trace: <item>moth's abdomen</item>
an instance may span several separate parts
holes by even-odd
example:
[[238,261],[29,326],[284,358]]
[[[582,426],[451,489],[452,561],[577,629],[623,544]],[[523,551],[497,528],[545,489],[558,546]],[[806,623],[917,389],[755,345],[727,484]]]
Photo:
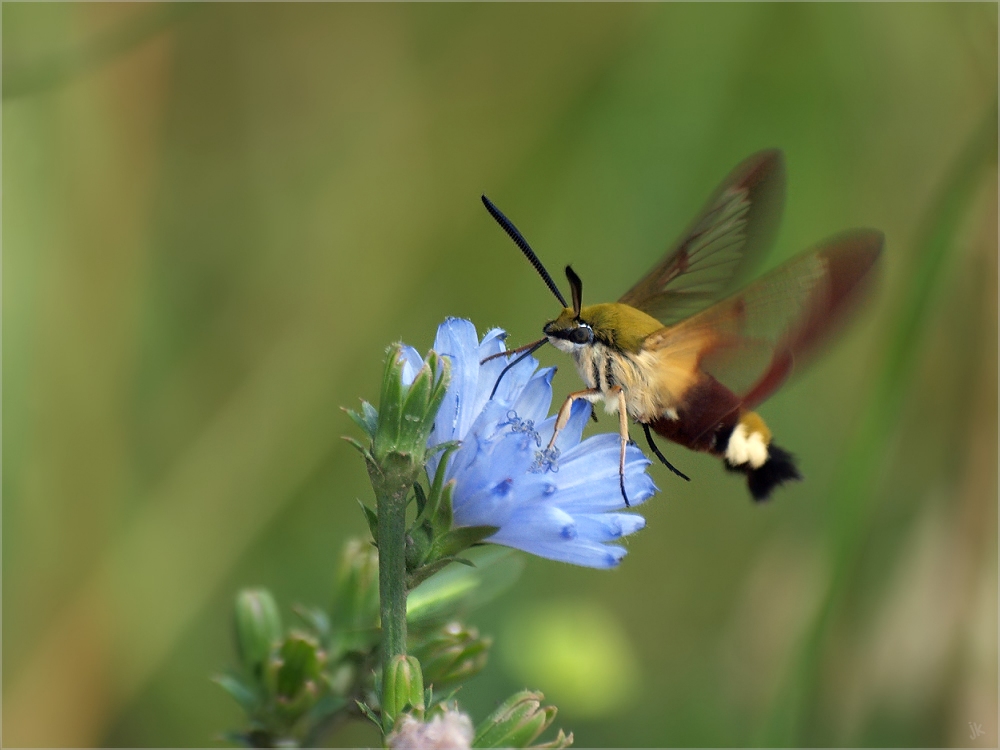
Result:
[[727,470],[745,474],[748,482],[748,487],[754,500],[758,502],[768,499],[774,489],[788,481],[802,479],[792,455],[772,442],[770,430],[755,412],[744,412],[727,436],[723,433],[716,436],[717,448],[716,453],[720,454]]
[[693,450],[711,453],[722,460],[726,469],[746,475],[750,492],[756,501],[765,500],[776,487],[788,481],[802,479],[791,454],[773,443],[770,431],[761,417],[754,412],[744,410],[738,397],[711,376],[704,376],[684,397],[675,419],[663,415],[649,425],[660,435]]

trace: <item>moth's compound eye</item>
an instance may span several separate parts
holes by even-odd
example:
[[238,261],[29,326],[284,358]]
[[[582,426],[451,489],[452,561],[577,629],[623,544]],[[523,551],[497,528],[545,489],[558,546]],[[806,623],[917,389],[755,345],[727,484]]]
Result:
[[573,343],[578,344],[590,344],[593,340],[593,331],[588,325],[581,325],[568,332],[567,339]]

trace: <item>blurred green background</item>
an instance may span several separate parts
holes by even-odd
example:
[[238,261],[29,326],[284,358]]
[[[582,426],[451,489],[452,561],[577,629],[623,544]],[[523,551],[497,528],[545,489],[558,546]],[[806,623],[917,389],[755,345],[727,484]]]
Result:
[[[371,497],[364,468],[339,435],[355,431],[338,407],[376,396],[384,347],[400,338],[425,350],[447,314],[509,329],[514,343],[532,340],[556,310],[552,297],[478,202],[485,191],[519,224],[550,269],[574,262],[592,301],[614,300],[651,265],[729,169],[756,149],[778,145],[786,152],[789,189],[783,226],[766,267],[845,227],[872,226],[888,236],[880,295],[828,354],[761,409],[781,442],[797,454],[807,478],[760,507],[710,458],[666,447],[691,484],[653,467],[661,492],[643,508],[648,521],[619,570],[599,573],[532,558],[518,586],[471,619],[498,640],[491,664],[460,696],[478,719],[517,687],[540,688],[561,710],[556,724],[575,731],[578,746],[748,745],[995,745],[997,741],[997,5],[989,4],[127,5],[3,4],[3,742],[7,745],[205,745],[240,719],[237,707],[208,677],[233,663],[229,607],[239,586],[268,585],[282,604],[327,602],[340,545],[366,529],[355,499]],[[335,745],[374,744],[375,732],[358,723],[330,738]],[[542,363],[561,365],[556,394],[575,388],[576,375],[548,348]]]

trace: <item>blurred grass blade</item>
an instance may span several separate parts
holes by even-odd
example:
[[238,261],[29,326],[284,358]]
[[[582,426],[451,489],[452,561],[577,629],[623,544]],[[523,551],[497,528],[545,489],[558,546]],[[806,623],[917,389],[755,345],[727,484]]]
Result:
[[407,603],[407,619],[411,622],[425,621],[440,617],[454,616],[454,610],[457,604],[463,610],[472,609],[488,602],[514,584],[524,567],[524,560],[521,554],[509,548],[493,545],[468,549],[464,556],[474,563],[475,567],[456,563],[452,563],[410,592]]
[[984,177],[985,171],[997,161],[997,104],[996,100],[960,154],[947,177],[919,237],[913,274],[902,290],[893,310],[882,365],[863,413],[863,420],[834,476],[826,506],[831,512],[829,527],[830,578],[820,604],[779,691],[758,744],[765,746],[801,746],[811,744],[806,735],[817,696],[823,647],[835,611],[849,583],[875,505],[872,493],[877,468],[883,463],[914,373],[914,365],[934,301],[948,277],[949,262],[955,257],[953,241]]
[[64,84],[76,77],[113,60],[170,27],[181,18],[197,8],[197,3],[167,3],[150,6],[133,12],[130,18],[100,33],[83,43],[35,62],[9,64],[3,72],[3,99],[7,100],[22,96],[40,93]]

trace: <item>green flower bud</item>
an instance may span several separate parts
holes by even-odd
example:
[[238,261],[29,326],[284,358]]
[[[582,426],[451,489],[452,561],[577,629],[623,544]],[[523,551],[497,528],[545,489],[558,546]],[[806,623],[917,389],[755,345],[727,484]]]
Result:
[[370,544],[359,539],[350,539],[344,547],[336,575],[330,617],[330,639],[326,644],[331,652],[331,660],[335,661],[348,652],[368,652],[378,643],[379,607],[378,569],[379,565],[378,550]]
[[541,707],[541,702],[544,697],[541,692],[523,691],[512,696],[478,726],[473,746],[479,748],[491,748],[508,747],[523,748],[529,746],[531,742],[550,726],[557,712],[554,706]]
[[280,654],[281,663],[277,670],[276,681],[277,692],[280,698],[293,699],[312,682],[313,688],[320,675],[322,660],[322,653],[315,639],[303,633],[293,632],[282,643]]
[[438,688],[469,679],[482,670],[487,662],[492,639],[488,637],[481,637],[476,628],[468,628],[457,622],[451,622],[414,647],[413,652],[419,659],[422,666],[425,682]]
[[418,714],[424,711],[424,691],[422,674],[419,661],[414,656],[398,655],[389,662],[383,678],[383,701],[382,705],[383,727],[387,731],[392,727],[396,720],[408,706],[413,708]]
[[389,454],[395,453],[407,458],[416,471],[423,466],[427,441],[433,426],[434,417],[444,397],[448,381],[449,363],[431,351],[411,383],[407,386],[403,380],[404,363],[400,343],[391,347],[387,355],[375,432],[371,453],[376,464],[383,467]]
[[262,675],[262,671],[272,651],[282,639],[282,624],[277,605],[270,592],[264,589],[246,589],[239,592],[236,598],[234,606],[236,639],[240,659],[245,669],[258,680]]

